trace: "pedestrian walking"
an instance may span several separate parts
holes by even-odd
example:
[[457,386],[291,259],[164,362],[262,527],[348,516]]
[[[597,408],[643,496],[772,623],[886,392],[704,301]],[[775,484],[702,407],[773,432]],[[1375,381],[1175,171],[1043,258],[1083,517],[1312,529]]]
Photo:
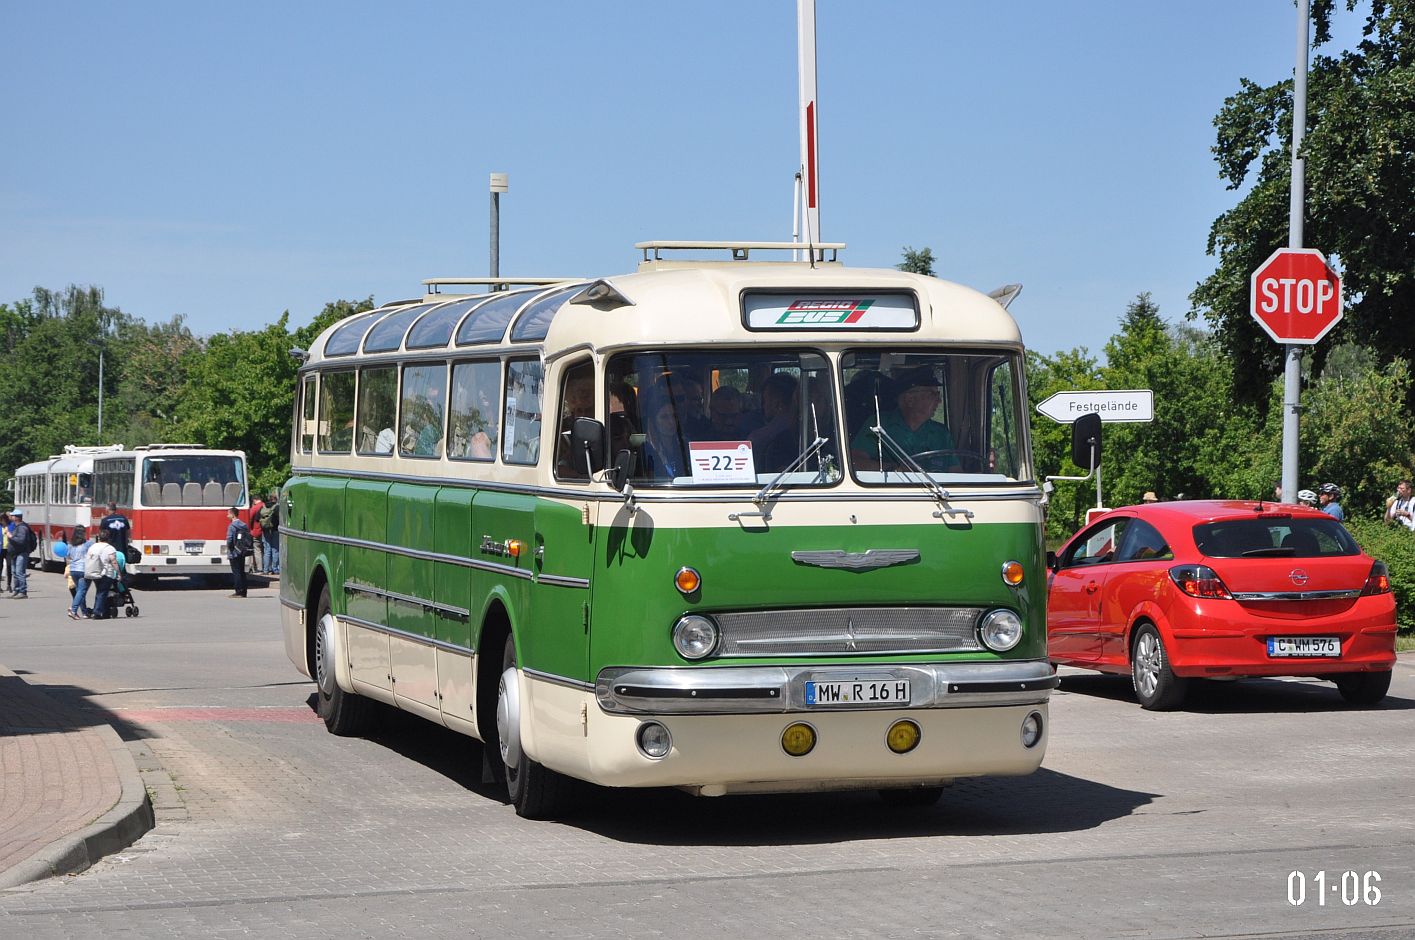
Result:
[[249,512],[249,526],[253,540],[254,546],[250,567],[253,573],[260,574],[264,573],[263,564],[263,541],[264,535],[260,514],[266,505],[257,496],[251,504]]
[[232,507],[228,509],[229,522],[226,538],[226,549],[233,576],[233,593],[228,596],[243,598],[247,596],[247,584],[245,567],[248,559],[254,552],[254,544],[250,529],[240,518],[238,508]]
[[117,553],[111,542],[113,535],[110,529],[101,529],[98,534],[97,541],[90,549],[85,564],[85,578],[95,584],[95,598],[92,614],[93,619],[106,619],[109,615],[109,595],[118,576]]
[[37,545],[37,538],[31,527],[25,522],[22,510],[17,509],[11,511],[11,518],[15,522],[8,541],[8,557],[14,570],[13,589],[10,596],[15,599],[27,599],[27,580],[30,557]]
[[9,536],[14,524],[8,512],[0,512],[0,567],[3,571],[6,592],[13,591],[13,568],[9,560]]
[[92,618],[92,612],[87,603],[87,595],[90,584],[86,574],[86,564],[88,555],[94,544],[93,540],[86,538],[82,528],[76,526],[70,538],[68,554],[68,574],[73,592],[73,599],[68,612],[69,618],[75,620]]
[[269,575],[278,575],[280,571],[280,556],[279,537],[280,521],[279,494],[272,491],[260,512],[260,522],[263,534],[264,546],[263,571]]
[[117,552],[122,552],[127,548],[131,535],[131,521],[119,512],[116,502],[110,501],[106,506],[108,514],[103,517],[99,524],[100,528],[110,533],[109,542]]

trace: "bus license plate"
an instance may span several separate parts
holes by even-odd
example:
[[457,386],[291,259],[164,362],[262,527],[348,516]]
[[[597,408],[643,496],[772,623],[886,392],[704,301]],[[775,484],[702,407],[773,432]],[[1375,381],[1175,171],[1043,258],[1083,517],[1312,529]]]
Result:
[[809,681],[805,682],[806,704],[812,707],[843,706],[908,705],[910,701],[910,681],[906,679],[892,679],[857,679],[834,681]]
[[186,541],[184,544],[184,549],[188,554],[195,555],[199,555],[204,551],[205,545],[205,541]]
[[1270,658],[1295,657],[1340,658],[1340,639],[1336,637],[1270,637],[1267,641],[1268,654]]

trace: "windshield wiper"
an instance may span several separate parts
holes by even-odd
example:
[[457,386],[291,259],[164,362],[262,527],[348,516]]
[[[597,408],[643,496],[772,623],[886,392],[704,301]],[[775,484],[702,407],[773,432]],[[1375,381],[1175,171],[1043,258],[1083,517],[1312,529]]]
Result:
[[[940,510],[933,513],[933,517],[962,515],[966,519],[974,518],[974,513],[966,509],[956,509],[950,506],[951,495],[934,480],[884,429],[879,415],[880,409],[878,396],[875,397],[877,423],[868,429],[874,433],[881,444],[889,449],[896,461],[905,466],[908,472],[919,475],[917,481],[928,490],[940,506]],[[883,453],[880,461],[881,471],[887,475],[888,471],[883,468]]]
[[813,441],[783,470],[762,488],[752,500],[761,507],[775,491],[784,489],[784,485],[779,485],[784,478],[802,468],[807,461],[814,455],[827,443],[828,439],[817,435]]

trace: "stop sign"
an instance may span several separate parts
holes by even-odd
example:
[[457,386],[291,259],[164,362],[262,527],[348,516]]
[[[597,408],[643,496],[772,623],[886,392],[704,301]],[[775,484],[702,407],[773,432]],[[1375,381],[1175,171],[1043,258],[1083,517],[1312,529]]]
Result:
[[1317,342],[1331,330],[1342,317],[1341,279],[1328,266],[1322,253],[1314,249],[1280,249],[1272,254],[1251,276],[1251,315],[1275,341],[1288,344],[1309,345]]

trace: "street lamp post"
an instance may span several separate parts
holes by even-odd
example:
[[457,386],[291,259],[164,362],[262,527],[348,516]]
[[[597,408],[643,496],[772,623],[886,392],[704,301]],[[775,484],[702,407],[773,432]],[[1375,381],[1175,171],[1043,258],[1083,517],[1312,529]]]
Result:
[[499,277],[499,200],[500,194],[508,191],[508,175],[504,173],[491,173],[489,182],[490,200],[490,274],[493,279]]
[[98,385],[97,444],[102,445],[103,441],[103,417],[105,346],[103,339],[89,339],[88,343],[98,349],[99,356]]

